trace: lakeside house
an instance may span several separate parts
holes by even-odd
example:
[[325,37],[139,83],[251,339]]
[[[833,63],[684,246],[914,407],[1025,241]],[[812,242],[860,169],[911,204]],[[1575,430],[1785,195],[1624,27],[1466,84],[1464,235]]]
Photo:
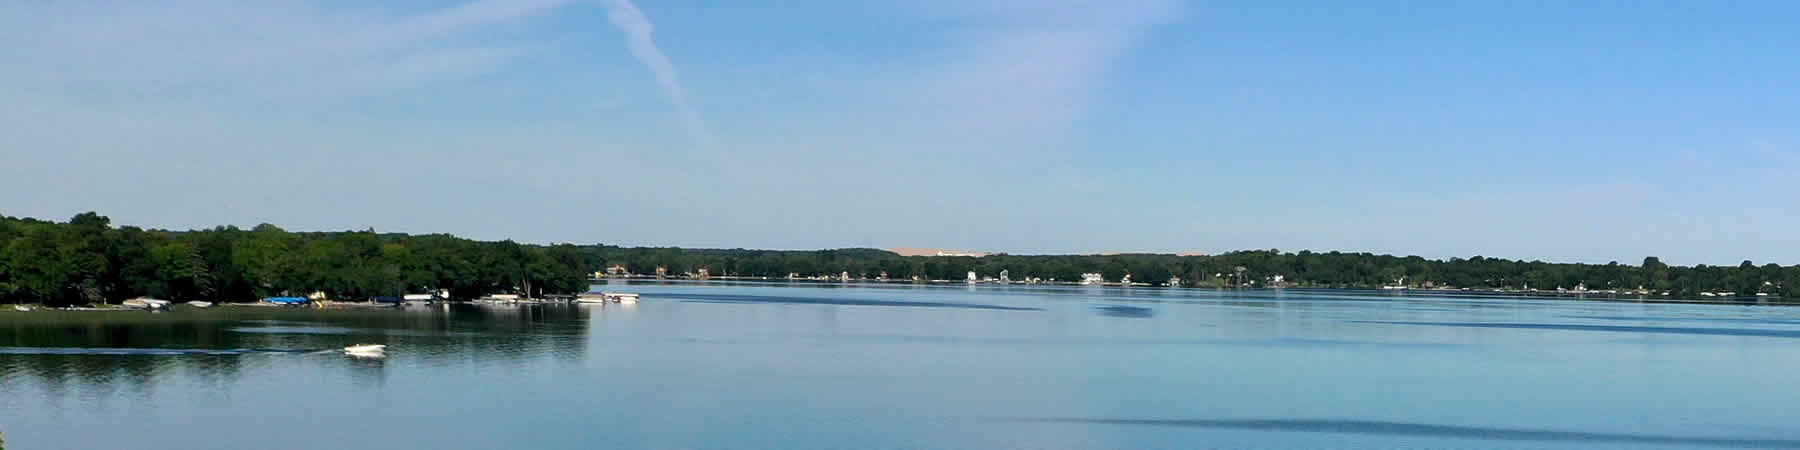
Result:
[[1080,284],[1085,285],[1097,285],[1105,282],[1103,275],[1100,273],[1082,273]]

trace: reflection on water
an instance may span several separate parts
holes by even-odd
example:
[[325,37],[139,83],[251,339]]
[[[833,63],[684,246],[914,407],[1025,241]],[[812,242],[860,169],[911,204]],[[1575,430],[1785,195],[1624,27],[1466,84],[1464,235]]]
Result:
[[[0,312],[0,425],[16,448],[745,448],[1344,448],[1495,448],[1796,447],[1800,433],[1787,416],[1800,399],[1790,374],[1800,372],[1800,308],[1580,301],[1317,291],[1226,291],[1108,287],[882,285],[652,282],[598,287],[644,294],[636,305],[462,305],[358,311],[231,307],[169,312]],[[340,350],[354,344],[387,344],[385,358],[355,358]],[[106,433],[71,433],[72,424],[106,429]]]
[[418,311],[347,311],[244,307],[231,307],[152,314],[136,312],[46,312],[0,317],[0,374],[0,383],[30,381],[67,388],[76,384],[85,389],[106,388],[118,383],[154,384],[159,376],[201,377],[229,383],[244,364],[267,365],[265,358],[305,358],[342,364],[375,376],[384,363],[381,359],[343,357],[342,347],[360,344],[388,344],[409,360],[428,365],[445,365],[477,357],[486,365],[546,355],[564,359],[580,359],[585,349],[585,312],[570,305],[455,305],[449,309]]

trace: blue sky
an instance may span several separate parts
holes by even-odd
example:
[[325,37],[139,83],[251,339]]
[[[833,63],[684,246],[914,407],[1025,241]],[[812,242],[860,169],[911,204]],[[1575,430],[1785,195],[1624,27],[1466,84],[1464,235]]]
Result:
[[1795,176],[1800,170],[1800,30],[1792,2],[1234,2],[1016,0],[762,3],[701,1],[519,0],[348,2],[171,0],[160,1],[14,1],[0,7],[0,41],[0,85],[0,214],[62,219],[92,209],[126,224],[168,228],[274,223],[290,229],[434,232],[525,241],[768,248],[927,247],[1030,253],[1122,251],[1342,250],[1443,257],[1481,255],[1558,261],[1635,262],[1651,254],[1673,263],[1800,262]]

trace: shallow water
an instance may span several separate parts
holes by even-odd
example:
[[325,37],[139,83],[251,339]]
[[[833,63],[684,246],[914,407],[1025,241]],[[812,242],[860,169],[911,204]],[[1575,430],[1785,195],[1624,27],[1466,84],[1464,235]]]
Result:
[[[988,286],[684,284],[637,283],[604,288],[644,294],[636,305],[476,306],[379,311],[218,308],[167,313],[65,312],[0,313],[0,426],[9,448],[872,448],[1395,448],[1800,448],[1800,427],[1789,414],[1800,402],[1800,308],[1776,306],[1659,304],[1317,291],[1228,292],[1134,288]],[[334,349],[358,343],[388,344],[386,359],[351,358]]]

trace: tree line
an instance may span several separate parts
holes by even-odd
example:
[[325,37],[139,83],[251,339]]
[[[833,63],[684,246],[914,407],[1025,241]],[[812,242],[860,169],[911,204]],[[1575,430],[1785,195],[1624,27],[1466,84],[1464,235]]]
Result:
[[588,272],[581,249],[573,245],[526,245],[510,241],[481,242],[439,234],[428,235],[380,234],[373,232],[288,232],[268,223],[246,230],[228,226],[189,231],[148,230],[130,226],[113,227],[108,218],[89,211],[62,223],[0,216],[0,303],[38,303],[61,305],[112,303],[140,296],[184,300],[251,301],[265,297],[322,292],[333,299],[359,299],[446,290],[455,298],[472,298],[496,292],[528,292],[537,295],[586,291]]
[[1362,253],[1263,250],[1241,251],[1209,256],[1183,256],[1163,254],[1081,255],[993,255],[982,257],[909,256],[873,249],[786,251],[734,249],[688,249],[597,245],[583,247],[590,268],[620,266],[635,275],[651,275],[658,266],[671,276],[693,274],[704,268],[710,276],[770,277],[834,277],[842,275],[873,280],[885,274],[889,279],[962,280],[971,271],[983,277],[996,277],[1004,270],[1015,281],[1030,278],[1068,282],[1078,281],[1083,273],[1098,273],[1114,283],[1129,275],[1132,281],[1164,286],[1173,280],[1183,287],[1261,287],[1274,285],[1277,275],[1287,287],[1368,288],[1402,285],[1414,288],[1533,289],[1645,290],[1674,297],[1696,297],[1704,293],[1732,292],[1738,295],[1766,294],[1800,298],[1800,266],[1756,265],[1747,260],[1736,266],[1670,266],[1651,256],[1636,264],[1585,264],[1511,260],[1478,256],[1443,260]]
[[618,266],[635,275],[650,276],[659,268],[673,278],[704,271],[712,276],[783,278],[789,276],[961,280],[971,271],[988,278],[1007,272],[1013,280],[1037,279],[1071,282],[1090,272],[1115,282],[1129,275],[1133,281],[1161,285],[1174,281],[1185,287],[1261,287],[1281,283],[1295,287],[1366,288],[1395,285],[1487,289],[1640,289],[1682,298],[1717,292],[1800,297],[1800,266],[1756,265],[1748,260],[1736,266],[1670,266],[1651,256],[1636,264],[1577,264],[1476,257],[1442,260],[1361,253],[1259,250],[1204,256],[1153,254],[1087,255],[992,255],[984,257],[903,256],[876,248],[792,251],[555,244],[547,245],[476,241],[443,234],[413,235],[373,232],[290,232],[265,223],[248,230],[227,226],[203,230],[171,231],[112,226],[108,218],[89,212],[62,222],[0,216],[0,303],[32,302],[61,305],[113,302],[140,296],[185,300],[246,301],[274,295],[303,295],[317,291],[345,300],[447,289],[454,298],[472,298],[493,293],[565,294],[586,291],[588,274]]

